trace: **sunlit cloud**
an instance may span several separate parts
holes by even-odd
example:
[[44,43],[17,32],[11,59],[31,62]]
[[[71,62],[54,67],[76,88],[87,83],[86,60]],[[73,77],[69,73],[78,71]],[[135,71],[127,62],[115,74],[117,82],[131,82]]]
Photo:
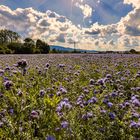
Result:
[[[129,50],[130,48],[134,48],[138,50],[140,46],[140,13],[139,0],[121,0],[117,2],[102,0],[75,0],[71,1],[61,0],[59,2],[55,0],[52,1],[57,3],[54,6],[51,1],[41,0],[43,1],[36,0],[36,2],[29,0],[23,8],[18,8],[14,10],[9,7],[13,7],[7,2],[9,6],[0,5],[0,28],[6,28],[17,31],[19,33],[24,37],[29,36],[35,39],[40,38],[46,41],[50,44],[62,45],[68,47],[73,47],[74,42],[76,42],[76,47],[84,49],[107,50]],[[121,9],[126,8],[127,14],[125,15],[126,12],[121,13],[116,9]],[[18,1],[17,6],[22,7]],[[114,16],[111,15],[111,12],[113,12]],[[24,8],[30,6],[32,8]],[[3,4],[6,1],[1,2]],[[131,9],[131,5],[134,7]]]

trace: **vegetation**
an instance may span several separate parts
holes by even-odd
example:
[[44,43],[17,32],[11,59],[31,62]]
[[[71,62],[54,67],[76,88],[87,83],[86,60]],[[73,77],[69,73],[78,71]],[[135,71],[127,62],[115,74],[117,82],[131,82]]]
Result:
[[21,40],[21,38],[19,34],[15,32],[8,30],[4,29],[6,30],[0,30],[0,54],[26,54],[43,53],[49,53],[50,49],[50,46],[45,42],[39,39],[36,41],[30,38],[25,38],[23,43]]
[[76,140],[136,140],[140,139],[140,55],[130,54],[127,55],[123,54],[76,54],[78,55],[72,54],[69,55],[65,54],[52,54],[50,55],[15,55],[9,56],[5,55],[0,56],[0,104],[0,139],[3,140]]

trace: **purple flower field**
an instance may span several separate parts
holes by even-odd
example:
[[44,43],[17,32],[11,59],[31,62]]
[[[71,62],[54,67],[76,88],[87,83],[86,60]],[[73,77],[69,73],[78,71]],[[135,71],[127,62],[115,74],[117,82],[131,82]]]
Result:
[[49,54],[47,55],[0,55],[0,135],[0,139],[12,139],[28,140],[32,139],[39,140],[116,140],[133,140],[140,139],[140,55],[122,54]]

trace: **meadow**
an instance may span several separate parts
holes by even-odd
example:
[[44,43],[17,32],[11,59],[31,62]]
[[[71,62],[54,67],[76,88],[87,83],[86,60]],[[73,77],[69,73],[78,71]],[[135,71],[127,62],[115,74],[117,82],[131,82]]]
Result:
[[130,54],[49,54],[45,55],[0,55],[0,139],[5,140],[81,140],[136,140],[140,139],[140,55]]

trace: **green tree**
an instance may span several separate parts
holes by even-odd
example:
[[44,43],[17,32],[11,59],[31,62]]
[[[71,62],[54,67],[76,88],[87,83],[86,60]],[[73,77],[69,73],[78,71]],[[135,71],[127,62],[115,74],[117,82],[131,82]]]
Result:
[[20,37],[21,36],[17,33],[10,30],[4,29],[2,30],[0,30],[0,44],[5,44],[13,42],[15,42],[19,41]]
[[36,49],[39,49],[40,51],[40,53],[49,53],[50,49],[50,46],[45,42],[39,39],[36,41]]
[[137,53],[135,49],[131,49],[130,52],[131,53],[135,54],[136,53]]
[[35,52],[35,45],[34,40],[33,40],[30,38],[25,38],[24,41],[23,48],[22,49],[23,53],[30,54]]
[[11,50],[12,52],[12,53],[16,54],[20,54],[24,53],[23,50],[23,44],[18,42],[11,42],[13,43],[9,43],[7,46],[7,48]]

